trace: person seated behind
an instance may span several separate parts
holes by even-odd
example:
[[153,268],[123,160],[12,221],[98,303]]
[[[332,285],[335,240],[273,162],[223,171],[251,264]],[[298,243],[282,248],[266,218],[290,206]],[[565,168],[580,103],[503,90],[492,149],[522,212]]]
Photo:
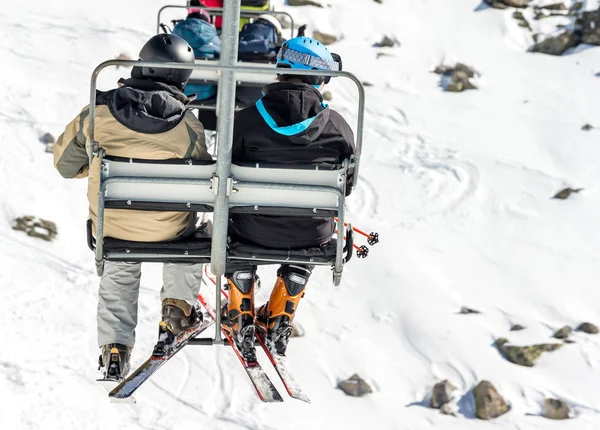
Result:
[[[119,88],[97,94],[95,117],[95,139],[108,156],[156,160],[192,158],[198,160],[211,160],[205,145],[203,126],[185,106],[191,101],[182,92],[192,70],[139,67],[133,67],[130,79],[120,79]],[[141,263],[133,263],[106,261],[100,284],[97,314],[98,344],[101,348],[100,363],[104,378],[119,380],[129,372],[129,358],[134,344],[141,271]],[[162,310],[159,338],[168,344],[179,333],[201,321],[201,315],[194,310],[202,274],[202,264],[165,263],[163,267]],[[197,217],[187,212],[136,211],[106,208],[104,216],[104,236],[123,240],[145,242],[167,241],[195,232]],[[54,147],[54,165],[64,178],[88,178],[89,212],[95,234],[97,225],[98,195],[100,176],[100,159],[95,157],[90,168],[86,146],[88,145],[89,105],[68,125]],[[138,58],[143,61],[169,61],[187,64],[195,63],[192,48],[183,40],[175,35],[161,34],[151,38],[142,48]]]
[[[211,22],[211,17],[204,9],[194,9],[188,15],[185,20],[178,22],[173,29],[173,34],[182,38],[193,48],[195,59],[215,59],[220,57],[221,47],[221,42],[215,26]],[[187,85],[184,91],[186,95],[196,94],[197,100],[206,100],[216,95],[217,89],[217,85],[201,84],[192,83]]]
[[[246,24],[240,33],[238,51],[238,57],[240,61],[251,62],[271,63],[276,61],[277,53],[285,40],[282,34],[282,27],[280,22],[272,15],[265,14],[260,16],[252,23]],[[262,95],[262,88],[255,86],[238,86],[236,92],[236,103],[242,106],[247,106],[255,103]]]
[[[248,11],[252,11],[271,10],[270,0],[241,0],[241,4],[240,8],[241,12]],[[193,6],[216,8],[223,8],[223,0],[190,0],[188,5]],[[220,32],[222,25],[222,16],[216,16],[214,22],[216,27]],[[249,18],[244,17],[240,17],[240,30],[249,20]],[[191,8],[187,10],[193,9]]]
[[211,17],[209,13],[202,9],[195,9],[188,14],[185,20],[177,22],[173,30],[173,34],[182,38],[192,47],[196,58],[212,59],[219,58],[221,50],[221,42],[215,26],[211,22]]
[[281,24],[274,16],[267,14],[262,14],[254,22],[245,24],[241,31],[239,36],[238,57],[240,61],[261,62],[275,62],[279,50],[285,40],[283,37]]
[[[354,133],[341,115],[324,104],[321,92],[330,78],[280,74],[276,83],[265,86],[263,96],[256,104],[241,111],[235,116],[232,155],[232,163],[253,162],[286,164],[290,165],[320,163],[336,165],[355,154]],[[333,218],[258,215],[231,213],[228,233],[232,240],[248,242],[264,247],[280,249],[317,247],[330,241],[335,229]],[[256,323],[266,336],[266,342],[275,354],[285,354],[288,339],[292,330],[291,323],[314,266],[283,264],[277,272],[277,280],[268,302],[256,311]],[[256,266],[228,266],[226,275],[230,286],[230,300],[223,316],[226,327],[232,334],[246,358],[250,360],[254,359],[254,346],[252,339],[255,330],[254,285],[256,278]],[[277,68],[338,70],[338,64],[325,46],[313,39],[299,36],[284,43],[277,57]],[[346,194],[352,192],[348,183]]]

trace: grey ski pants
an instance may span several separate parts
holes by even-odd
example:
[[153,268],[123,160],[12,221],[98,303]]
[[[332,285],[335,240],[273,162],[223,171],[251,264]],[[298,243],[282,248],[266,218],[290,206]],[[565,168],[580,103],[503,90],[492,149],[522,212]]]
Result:
[[[112,343],[118,343],[133,347],[135,342],[135,331],[138,315],[138,302],[141,272],[141,263],[114,262],[106,261],[103,275],[100,282],[97,315],[98,345],[100,346]],[[203,264],[173,263],[163,263],[163,286],[161,290],[161,301],[167,298],[174,298],[184,300],[192,306],[196,303],[203,271]]]

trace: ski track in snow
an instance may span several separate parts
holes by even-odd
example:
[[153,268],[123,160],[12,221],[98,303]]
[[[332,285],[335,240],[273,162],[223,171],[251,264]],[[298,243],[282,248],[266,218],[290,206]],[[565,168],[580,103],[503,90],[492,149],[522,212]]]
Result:
[[[361,208],[375,208],[370,213],[364,214],[359,211],[352,211],[352,215],[366,215],[365,219],[378,214],[381,219],[388,219],[398,220],[389,227],[396,228],[405,224],[426,222],[429,218],[443,216],[462,209],[477,192],[479,185],[479,169],[471,162],[462,160],[450,151],[437,149],[428,144],[422,136],[412,136],[405,139],[403,143],[397,143],[391,154],[381,154],[381,160],[376,161],[391,174],[394,170],[397,183],[375,184],[367,181],[363,189],[359,183],[359,198],[349,205],[351,209],[355,206]],[[393,186],[398,193],[395,201],[386,201],[386,205],[379,205],[380,198],[376,189],[388,189]],[[384,213],[377,212],[383,209]]]

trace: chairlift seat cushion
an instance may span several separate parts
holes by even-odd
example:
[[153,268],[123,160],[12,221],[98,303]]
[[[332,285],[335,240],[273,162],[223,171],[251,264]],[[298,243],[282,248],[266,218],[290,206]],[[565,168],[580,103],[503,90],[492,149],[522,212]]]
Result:
[[106,259],[111,260],[109,253],[131,253],[154,254],[185,255],[189,255],[206,256],[210,259],[211,247],[211,238],[205,231],[198,231],[191,235],[186,237],[164,242],[139,242],[115,239],[108,237],[104,239],[104,253],[110,257]]
[[320,247],[316,247],[297,249],[279,249],[267,248],[245,242],[234,241],[229,244],[227,254],[229,263],[247,261],[257,265],[276,264],[271,260],[277,260],[282,262],[289,261],[304,262],[308,264],[331,264],[335,261],[336,253],[337,241],[333,239],[328,243]]
[[[330,264],[335,261],[336,251],[336,240],[332,241],[324,246],[299,249],[271,249],[244,242],[230,242],[227,253],[229,262],[247,261],[258,265],[275,264],[273,260],[284,262],[287,261],[304,262],[308,264]],[[146,254],[151,255],[158,254],[178,256],[206,256],[209,263],[211,251],[211,238],[205,233],[197,233],[185,238],[163,242],[138,242],[122,240],[111,238],[104,238],[104,250],[107,260],[112,260],[110,255],[117,253]],[[149,261],[150,259],[132,258],[132,261]]]

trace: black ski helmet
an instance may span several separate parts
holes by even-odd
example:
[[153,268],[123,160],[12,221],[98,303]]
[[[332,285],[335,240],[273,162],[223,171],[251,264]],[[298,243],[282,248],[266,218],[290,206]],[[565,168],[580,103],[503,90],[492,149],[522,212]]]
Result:
[[[194,64],[195,58],[193,50],[185,40],[173,34],[160,34],[154,36],[146,42],[139,54],[139,61],[164,62],[174,62],[188,64]],[[156,68],[134,66],[131,73],[133,78],[148,78],[176,86],[182,91],[191,75],[192,70],[188,69]]]

